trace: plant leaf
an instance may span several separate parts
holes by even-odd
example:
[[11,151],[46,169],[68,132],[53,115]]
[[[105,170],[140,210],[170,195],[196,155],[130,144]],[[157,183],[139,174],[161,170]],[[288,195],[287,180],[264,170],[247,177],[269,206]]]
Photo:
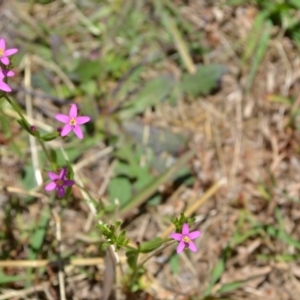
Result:
[[152,251],[158,248],[162,245],[164,241],[163,239],[159,237],[155,237],[155,238],[149,241],[145,242],[140,245],[140,252],[145,253],[151,252]]
[[186,153],[181,157],[179,158],[177,162],[170,167],[170,168],[157,178],[150,182],[151,183],[144,188],[144,189],[139,192],[129,201],[124,205],[122,206],[120,211],[121,215],[125,214],[144,203],[147,199],[155,193],[159,186],[165,182],[177,172],[194,156],[195,152],[194,150],[190,150],[190,151]]
[[226,73],[226,67],[222,65],[202,65],[198,67],[196,73],[192,74],[184,74],[182,79],[181,86],[182,90],[187,93],[195,97],[199,95],[206,95],[210,93],[215,87],[217,87],[219,81],[222,75]]
[[123,177],[114,177],[110,182],[108,188],[110,202],[113,203],[115,199],[118,199],[121,206],[127,203],[130,198],[132,194],[131,186],[129,181],[127,178]]

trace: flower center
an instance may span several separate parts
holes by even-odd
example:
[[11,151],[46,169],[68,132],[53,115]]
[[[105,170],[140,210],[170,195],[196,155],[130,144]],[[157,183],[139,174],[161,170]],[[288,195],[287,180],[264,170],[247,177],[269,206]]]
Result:
[[4,51],[1,47],[0,49],[0,57],[1,57],[4,55]]
[[55,182],[57,186],[62,186],[63,184],[63,180],[59,179]]
[[183,239],[184,242],[186,243],[190,243],[191,240],[190,239],[188,236],[184,236]]
[[71,126],[75,126],[76,124],[76,119],[75,118],[71,118],[69,122],[69,123]]

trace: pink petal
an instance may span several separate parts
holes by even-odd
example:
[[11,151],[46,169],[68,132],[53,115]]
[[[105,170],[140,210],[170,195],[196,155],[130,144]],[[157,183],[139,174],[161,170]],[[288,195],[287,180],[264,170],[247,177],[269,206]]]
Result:
[[62,168],[61,172],[60,170],[59,179],[65,180],[64,179],[66,175],[67,171],[67,169],[66,168]]
[[9,59],[8,58],[4,56],[4,58],[3,56],[0,60],[4,65],[9,65]]
[[82,139],[83,138],[83,134],[81,129],[80,126],[76,125],[73,127],[73,130],[76,135],[79,139]]
[[64,123],[68,123],[70,119],[70,117],[66,115],[62,114],[56,114],[55,117],[55,119],[59,121]]
[[68,124],[66,124],[63,128],[61,132],[61,136],[65,136],[69,134],[72,129],[72,126]]
[[53,172],[48,172],[48,175],[50,179],[54,181],[55,180],[59,179],[59,178],[58,174],[57,174]]
[[4,53],[5,56],[10,56],[18,52],[18,49],[16,48],[13,48],[6,50]]
[[52,183],[47,184],[45,188],[46,191],[51,191],[55,189],[57,185],[56,184],[55,182],[50,182]]
[[64,187],[59,187],[58,190],[58,196],[61,198],[63,198],[65,194],[65,190]]
[[81,116],[76,118],[76,123],[79,125],[86,123],[90,121],[90,117],[86,116]]
[[171,232],[170,237],[178,241],[181,241],[182,239],[182,234],[178,233],[172,233]]
[[188,235],[189,233],[189,227],[187,223],[185,223],[183,224],[182,233],[184,235]]
[[183,250],[185,247],[185,243],[182,239],[182,242],[181,240],[177,247],[177,253],[180,254]]
[[64,180],[64,181],[63,185],[66,186],[73,186],[75,182],[72,180]]
[[201,231],[192,231],[194,232],[190,232],[188,235],[188,237],[192,240],[200,236],[201,235]]
[[190,241],[189,244],[189,249],[194,252],[197,252],[197,248],[195,244],[193,243],[195,242]]
[[5,42],[4,38],[1,38],[0,41],[0,50],[1,48],[4,52],[5,50]]
[[13,77],[15,75],[14,71],[10,70],[9,70],[3,74],[7,77]]
[[7,92],[11,92],[12,90],[9,85],[8,86],[5,82],[1,82],[0,80],[0,90]]
[[72,118],[77,118],[77,108],[76,104],[72,104],[69,112],[69,117]]

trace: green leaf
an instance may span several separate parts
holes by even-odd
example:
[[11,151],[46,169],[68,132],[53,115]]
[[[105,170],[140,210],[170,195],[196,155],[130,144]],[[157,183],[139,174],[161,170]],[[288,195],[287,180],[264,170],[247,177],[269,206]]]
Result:
[[226,73],[226,67],[222,65],[202,65],[197,67],[198,68],[195,74],[189,74],[187,73],[183,75],[181,86],[182,90],[187,93],[195,97],[199,95],[206,95],[213,90],[212,89],[216,87],[222,75]]
[[212,272],[210,284],[205,293],[206,297],[207,296],[210,294],[213,287],[215,283],[219,280],[225,269],[225,263],[223,259],[220,259],[216,265],[215,266]]
[[138,254],[139,254],[137,250],[131,249],[127,251],[126,252],[127,262],[131,269],[135,269],[137,265]]
[[24,275],[10,276],[0,271],[0,284],[5,284],[9,283],[16,282],[16,281],[19,282],[26,279],[26,276]]
[[[98,92],[99,90],[97,85],[95,81],[91,80],[90,81],[84,82],[80,85],[81,90],[88,96],[95,96]],[[92,104],[91,102],[90,105]],[[90,102],[90,99],[89,100]]]
[[37,253],[39,253],[43,243],[45,236],[49,220],[50,220],[50,208],[45,208],[45,209],[42,214],[41,220],[40,221],[38,225],[37,223],[36,229],[31,236],[30,243],[29,259],[36,259],[37,255]]
[[41,135],[40,138],[44,141],[51,141],[55,139],[59,136],[59,133],[57,132],[52,132],[52,133]]
[[293,5],[296,9],[300,9],[300,4],[299,0],[289,0],[289,2],[288,0],[289,4]]
[[92,79],[92,78],[96,78],[98,77],[101,70],[101,61],[99,60],[94,61],[90,60],[85,60],[80,62],[75,71],[74,70],[75,75],[80,82],[86,82]]
[[245,283],[245,281],[235,281],[233,282],[224,284],[219,288],[221,289],[218,289],[217,293],[220,294],[228,292],[241,288]]
[[225,265],[227,260],[231,253],[231,249],[227,246],[224,250],[221,258],[217,263],[214,268],[212,272],[210,283],[208,287],[205,291],[205,296],[211,295],[210,294],[215,284],[221,277],[225,270]]
[[56,151],[54,149],[50,148],[48,149],[50,156],[51,160],[55,165],[57,162],[57,158]]
[[145,253],[151,252],[152,251],[158,248],[162,245],[164,241],[163,239],[159,237],[155,237],[154,239],[143,243],[140,246],[140,252]]
[[[38,223],[36,224],[35,229],[32,233],[30,238],[29,245],[29,249],[28,258],[31,260],[35,260],[40,252],[45,238],[47,229],[51,214],[51,212],[50,208],[54,200],[54,196],[52,195],[50,199],[50,201],[49,206],[45,207],[43,213],[42,211],[41,217]],[[30,283],[30,279],[32,275],[32,268],[30,268],[26,270],[27,276],[26,281],[27,279],[27,287]]]
[[[29,164],[25,166],[25,175],[23,179],[22,178],[22,183],[25,188],[29,190],[35,188],[37,184],[36,182],[34,169],[32,165],[32,162],[29,163]],[[32,199],[31,197],[28,199]]]
[[115,199],[118,199],[121,206],[125,205],[131,197],[132,193],[131,189],[131,185],[128,179],[124,177],[116,177],[111,180],[108,187],[108,191],[111,204],[112,203],[113,203]]
[[151,148],[156,153],[168,152],[168,153],[176,155],[178,153],[186,146],[188,138],[186,135],[180,134],[176,134],[172,132],[168,129],[162,129],[157,127],[145,125],[140,122],[130,120],[132,121],[123,122],[122,126],[125,132],[132,137],[135,142],[140,145],[145,144],[145,129],[149,134],[147,140],[147,147]]
[[289,235],[288,234],[284,228],[284,220],[280,210],[278,208],[275,210],[275,214],[280,227],[279,232],[278,238],[279,238],[284,242],[287,244],[292,246],[299,250],[300,250],[300,242]]
[[170,259],[170,266],[173,273],[174,274],[178,274],[179,272],[179,255],[175,254],[177,255],[173,255]]
[[191,150],[180,157],[176,163],[175,163],[167,170],[161,175],[157,178],[156,178],[152,181],[143,189],[136,194],[131,200],[126,202],[121,208],[120,212],[121,214],[125,214],[142,204],[144,202],[157,191],[158,187],[169,179],[173,176],[194,156],[195,152],[194,150]]
[[131,118],[136,114],[141,113],[145,111],[147,107],[150,107],[160,102],[165,99],[171,92],[174,86],[175,82],[174,78],[172,76],[168,76],[164,75],[166,76],[161,76],[151,80],[151,81],[147,82],[145,86],[141,90],[135,98],[128,102],[128,106],[121,111],[119,115],[121,119],[127,119]]
[[[260,36],[259,36],[255,51],[252,57],[250,65],[252,65],[251,66],[247,82],[245,89],[246,94],[248,94],[251,88],[255,78],[256,74],[261,63],[267,50],[271,34],[271,27],[272,29],[271,21],[267,20],[268,21],[264,22],[260,32]],[[257,18],[261,16],[259,14],[259,16]]]

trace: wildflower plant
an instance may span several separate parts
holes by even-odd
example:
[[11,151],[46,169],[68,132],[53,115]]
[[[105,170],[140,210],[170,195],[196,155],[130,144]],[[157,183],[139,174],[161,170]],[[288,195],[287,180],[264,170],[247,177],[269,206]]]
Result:
[[[12,65],[10,60],[12,55],[18,52],[17,48],[6,49],[6,42],[4,38],[0,38],[0,96],[6,99],[12,106],[19,116],[18,122],[22,128],[37,140],[48,162],[48,167],[47,174],[49,179],[44,187],[46,193],[57,193],[58,198],[68,198],[72,188],[75,185],[89,194],[84,187],[80,186],[73,178],[73,174],[72,165],[67,161],[63,164],[58,164],[55,151],[46,145],[46,143],[55,139],[67,136],[72,130],[79,140],[84,139],[84,134],[81,126],[91,121],[90,116],[80,116],[78,107],[76,103],[71,104],[68,114],[56,114],[53,119],[64,124],[62,128],[46,134],[39,131],[37,127],[29,123],[18,105],[6,94],[13,90],[8,83],[8,79],[14,76],[15,72],[11,69]],[[201,235],[201,231],[189,231],[194,222],[194,218],[188,218],[183,214],[178,218],[173,218],[172,221],[175,227],[175,231],[168,238],[163,238],[156,236],[151,240],[143,242],[138,241],[134,242],[127,237],[125,230],[121,229],[122,225],[121,222],[104,222],[105,217],[104,214],[109,211],[102,204],[99,213],[102,219],[98,224],[98,228],[104,239],[103,247],[113,247],[114,251],[125,251],[128,265],[128,270],[127,274],[124,278],[124,283],[133,292],[143,288],[141,283],[141,279],[146,269],[145,265],[148,260],[163,249],[178,242],[177,249],[179,255],[185,248],[189,248],[192,252],[196,252],[197,248],[194,240]]]

